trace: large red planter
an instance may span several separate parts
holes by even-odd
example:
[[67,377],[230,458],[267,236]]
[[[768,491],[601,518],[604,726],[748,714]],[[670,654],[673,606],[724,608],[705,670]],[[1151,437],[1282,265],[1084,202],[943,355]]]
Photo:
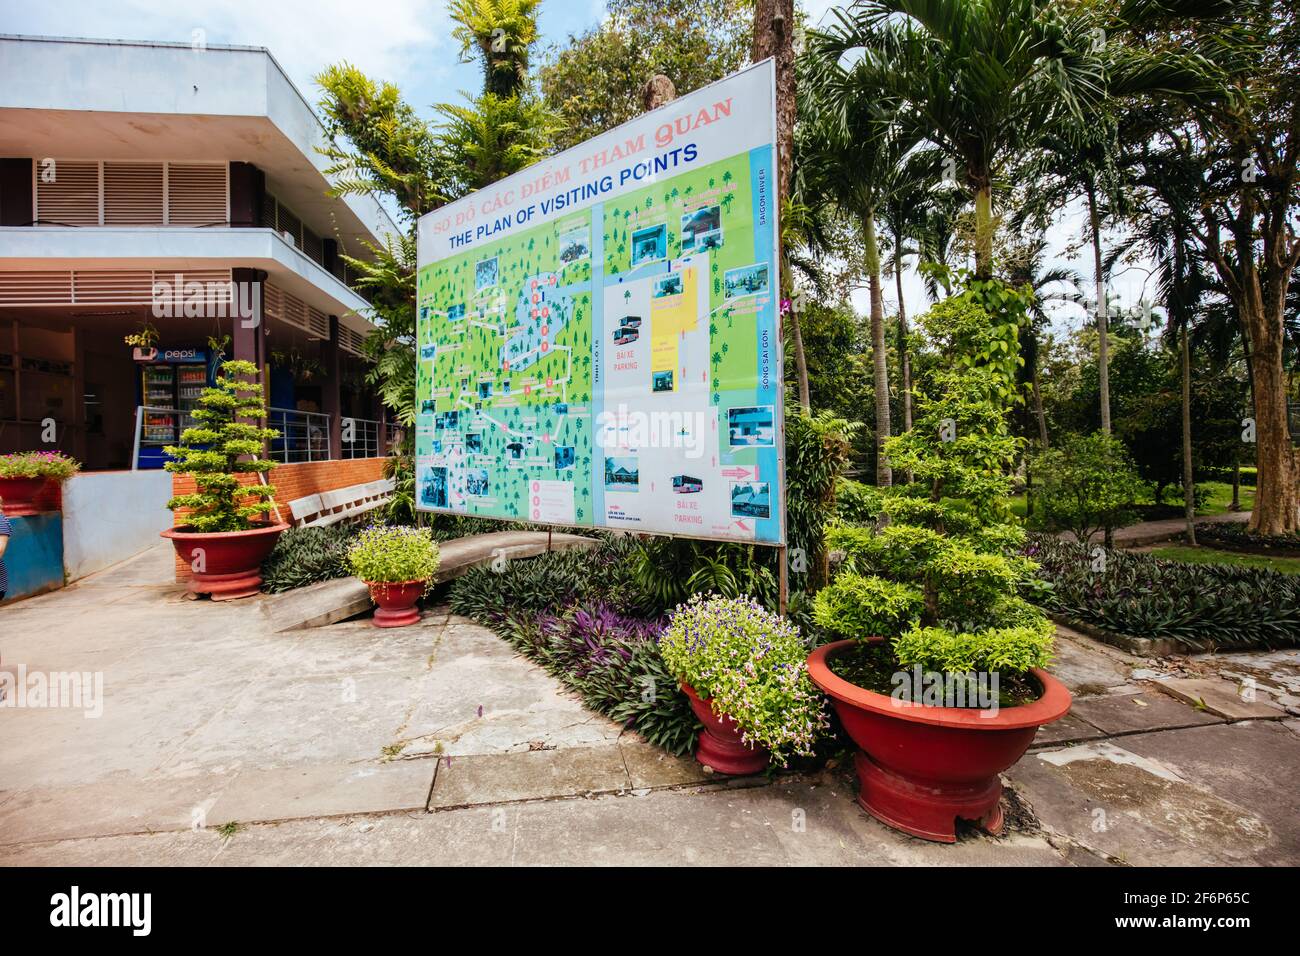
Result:
[[1031,672],[1044,689],[1041,698],[1027,705],[1001,708],[994,714],[976,709],[940,707],[896,699],[858,687],[833,674],[827,660],[858,643],[849,639],[824,645],[811,653],[806,664],[812,681],[832,699],[840,720],[859,750],[855,760],[860,784],[858,801],[867,812],[889,826],[924,839],[949,843],[956,842],[955,822],[959,818],[976,822],[993,835],[1002,832],[1000,773],[1016,763],[1026,752],[1038,728],[1067,714],[1072,698],[1064,685],[1040,668]]
[[35,500],[44,489],[49,478],[44,477],[28,478],[0,477],[0,496],[3,500],[3,511],[6,516],[15,517],[36,514]]
[[199,533],[182,527],[161,532],[161,536],[171,540],[177,553],[193,570],[189,590],[195,594],[209,594],[213,600],[230,600],[257,595],[262,581],[260,567],[274,547],[279,535],[288,528],[287,524],[259,526],[247,531]]
[[427,581],[408,581],[404,582],[366,582],[372,599],[378,606],[372,618],[372,625],[384,628],[407,626],[416,623],[420,620],[420,614],[416,604],[426,589]]
[[731,775],[749,775],[762,772],[768,765],[771,756],[765,748],[749,746],[743,742],[740,730],[730,717],[717,715],[713,712],[711,699],[700,697],[690,685],[682,681],[680,686],[686,695],[695,714],[705,727],[699,736],[696,757],[700,763],[720,773]]

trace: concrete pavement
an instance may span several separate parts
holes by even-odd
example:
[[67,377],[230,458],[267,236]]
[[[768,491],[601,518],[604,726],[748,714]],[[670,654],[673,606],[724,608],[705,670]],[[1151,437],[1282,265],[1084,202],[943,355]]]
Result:
[[[57,677],[75,672],[102,676],[102,696],[84,695],[67,706],[0,707],[0,864],[593,864],[1064,865],[1300,863],[1300,724],[1276,703],[1300,682],[1300,652],[1203,656],[1167,661],[1138,658],[1062,628],[1055,670],[1077,696],[1071,715],[1044,730],[1030,753],[1007,774],[1008,831],[999,840],[971,831],[955,846],[931,845],[886,829],[856,807],[847,760],[814,775],[731,781],[707,774],[694,761],[672,758],[582,706],[554,680],[488,631],[437,607],[418,626],[381,633],[362,619],[303,631],[275,632],[257,599],[229,603],[192,602],[171,581],[171,551],[163,547],[65,589],[0,610],[0,661],[5,670]],[[1225,693],[1249,685],[1266,705],[1262,719],[1240,720],[1160,691],[1162,680],[1218,680]]]

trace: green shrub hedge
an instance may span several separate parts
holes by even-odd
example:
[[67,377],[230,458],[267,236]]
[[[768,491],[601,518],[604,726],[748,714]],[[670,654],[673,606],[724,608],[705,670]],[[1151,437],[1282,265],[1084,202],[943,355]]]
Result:
[[282,534],[262,567],[263,591],[277,593],[331,579],[350,576],[351,572],[348,565],[348,549],[352,539],[361,528],[357,526],[338,524],[321,527],[291,528]]
[[1025,596],[1053,612],[1116,633],[1140,637],[1173,639],[1191,650],[1280,646],[1300,644],[1300,577],[1262,569],[1220,565],[1201,565],[1158,559],[1146,554],[1115,550],[1102,550],[1046,536],[1032,536],[1023,552],[1039,564],[1038,577],[1047,587],[1027,588]]
[[1300,535],[1265,536],[1250,533],[1245,523],[1225,522],[1203,522],[1194,526],[1198,543],[1210,545],[1253,554],[1281,556],[1300,556]]

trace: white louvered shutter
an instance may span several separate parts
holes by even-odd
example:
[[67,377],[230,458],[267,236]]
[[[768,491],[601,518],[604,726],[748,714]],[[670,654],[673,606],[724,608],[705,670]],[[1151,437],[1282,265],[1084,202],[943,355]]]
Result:
[[164,221],[164,168],[162,163],[145,163],[105,161],[103,165],[103,224],[107,226],[135,226],[162,225]]
[[36,174],[37,220],[43,225],[96,226],[100,223],[99,203],[99,163],[91,161],[55,160],[47,166],[38,164]]

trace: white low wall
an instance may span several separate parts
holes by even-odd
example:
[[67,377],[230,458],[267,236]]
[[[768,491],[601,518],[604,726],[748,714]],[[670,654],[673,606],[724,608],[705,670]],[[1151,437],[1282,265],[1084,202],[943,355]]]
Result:
[[164,506],[172,495],[172,475],[160,470],[131,472],[127,471],[78,474],[65,482],[62,488],[65,579],[71,582],[132,556],[160,542],[159,533],[172,526],[172,514]]

